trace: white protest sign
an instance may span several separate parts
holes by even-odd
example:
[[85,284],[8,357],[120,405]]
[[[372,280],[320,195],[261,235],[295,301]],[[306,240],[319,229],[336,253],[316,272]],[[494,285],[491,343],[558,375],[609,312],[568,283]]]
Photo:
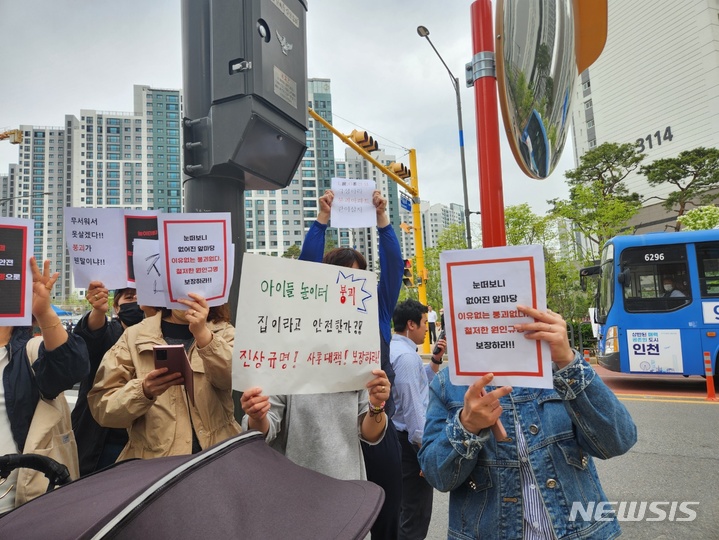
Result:
[[376,210],[372,202],[372,197],[376,187],[375,182],[371,180],[332,178],[331,185],[334,196],[331,208],[331,223],[332,227],[356,228],[377,226]]
[[164,307],[166,300],[166,273],[163,261],[160,256],[159,240],[135,239],[133,243],[133,261],[137,301],[139,305],[157,307]]
[[77,287],[87,287],[92,280],[99,280],[109,289],[125,288],[128,284],[127,264],[123,247],[126,243],[123,219],[124,211],[120,209],[67,207],[64,211],[65,239],[70,258],[74,281]]
[[187,214],[163,214],[158,217],[158,227],[160,239],[160,255],[166,270],[166,307],[186,309],[184,305],[177,302],[177,298],[188,298],[188,293],[198,293],[206,299],[209,306],[218,306],[228,302],[231,272],[228,266],[234,262],[230,259],[232,234],[231,230],[230,213],[189,213]]
[[380,368],[380,348],[376,274],[368,271],[282,258],[244,254],[236,322],[236,336],[233,354],[233,388],[242,391],[258,385],[265,394],[300,394],[337,392],[363,389],[373,377],[371,370]]
[[[29,262],[33,252],[34,228],[35,224],[34,220],[27,219],[0,217],[0,326],[30,326],[32,322],[32,276]],[[43,261],[38,259],[37,264],[42,272]]]
[[546,310],[546,289],[543,248],[535,245],[488,248],[476,250],[444,251],[440,258],[451,382],[460,385],[472,384],[485,373],[495,373],[494,385],[508,385],[539,388],[552,388],[551,356],[548,345],[542,341],[527,340],[513,328],[515,324],[534,321],[515,309],[518,304],[541,310]]

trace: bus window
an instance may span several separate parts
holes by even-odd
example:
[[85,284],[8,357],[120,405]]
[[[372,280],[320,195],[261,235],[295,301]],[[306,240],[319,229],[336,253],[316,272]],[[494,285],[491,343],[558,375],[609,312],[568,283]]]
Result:
[[[623,277],[622,282],[624,289],[624,307],[627,312],[663,312],[677,310],[691,302],[691,292],[687,261],[686,247],[682,245],[666,245],[664,246],[645,246],[625,249],[620,256],[620,266]],[[719,285],[719,274],[716,283]]]
[[712,298],[719,297],[719,243],[713,242],[697,243],[696,245],[698,274],[699,278],[701,296],[704,298]]

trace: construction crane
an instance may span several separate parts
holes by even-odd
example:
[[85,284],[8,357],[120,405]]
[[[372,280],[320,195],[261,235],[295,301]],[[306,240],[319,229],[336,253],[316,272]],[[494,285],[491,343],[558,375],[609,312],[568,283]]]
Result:
[[18,129],[11,130],[5,131],[0,132],[0,140],[9,139],[10,144],[21,144],[23,141],[23,132]]

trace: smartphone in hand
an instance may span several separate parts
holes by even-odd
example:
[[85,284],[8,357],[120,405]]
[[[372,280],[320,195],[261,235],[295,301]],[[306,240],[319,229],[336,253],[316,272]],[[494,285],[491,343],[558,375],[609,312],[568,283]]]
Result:
[[[442,329],[437,339],[437,341],[444,339],[445,339],[446,333],[444,329]],[[440,350],[439,346],[435,346],[432,353],[434,355],[439,354]]]
[[183,383],[191,400],[194,405],[194,396],[193,373],[188,357],[182,344],[175,345],[155,345],[153,348],[155,369],[168,368],[167,374],[178,372],[182,374],[184,381]]

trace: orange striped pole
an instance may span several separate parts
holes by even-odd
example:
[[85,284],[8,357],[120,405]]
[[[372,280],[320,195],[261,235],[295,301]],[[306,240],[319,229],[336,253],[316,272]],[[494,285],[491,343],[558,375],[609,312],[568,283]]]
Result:
[[713,372],[712,374],[711,356],[709,352],[704,352],[704,360],[706,381],[707,391],[707,400],[711,400],[716,401],[716,397],[714,383]]

